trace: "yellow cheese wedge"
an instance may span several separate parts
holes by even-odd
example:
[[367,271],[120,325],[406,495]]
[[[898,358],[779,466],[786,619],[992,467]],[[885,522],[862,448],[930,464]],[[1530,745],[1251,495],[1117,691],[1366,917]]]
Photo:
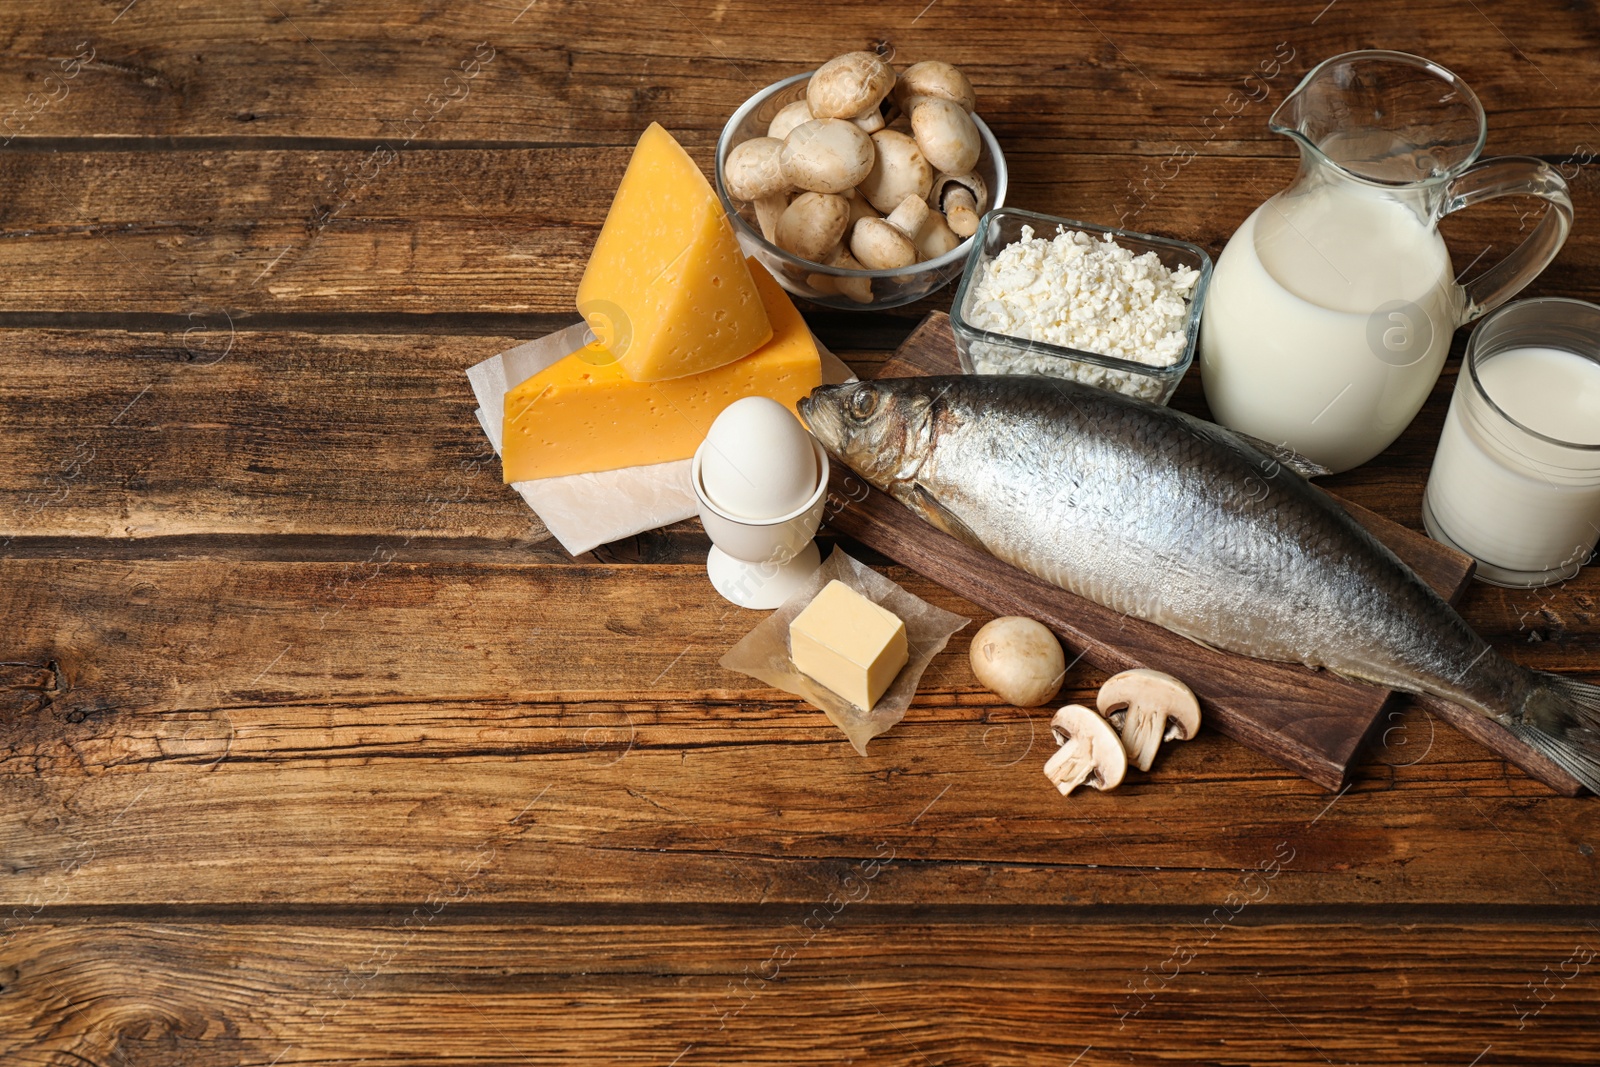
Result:
[[908,644],[903,620],[836,579],[829,582],[790,623],[790,655],[796,669],[863,710],[870,711],[908,661]]
[[617,356],[623,371],[636,382],[659,381],[705,372],[746,356],[770,340],[772,328],[735,235],[709,183],[686,152],[660,125],[652,123],[641,136],[608,214],[578,290],[578,309],[599,341]]
[[765,311],[776,328],[772,340],[751,355],[709,372],[653,383],[632,381],[604,348],[596,343],[554,364],[509,391],[505,398],[502,444],[503,475],[506,483],[691,458],[721,410],[735,401],[753,395],[768,396],[794,411],[797,401],[821,383],[820,357],[806,324],[782,288],[758,263],[752,271]]

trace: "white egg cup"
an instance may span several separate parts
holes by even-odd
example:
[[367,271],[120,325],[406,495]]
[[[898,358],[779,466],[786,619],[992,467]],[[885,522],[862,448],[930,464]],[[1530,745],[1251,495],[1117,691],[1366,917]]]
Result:
[[702,523],[713,544],[707,559],[707,575],[717,592],[736,606],[763,610],[777,608],[804,585],[820,565],[820,553],[813,539],[822,521],[829,479],[829,460],[823,447],[813,439],[811,443],[817,461],[818,479],[816,487],[802,506],[788,514],[761,520],[737,517],[720,510],[708,497],[702,481],[702,454],[706,446],[703,442],[692,459],[691,478]]

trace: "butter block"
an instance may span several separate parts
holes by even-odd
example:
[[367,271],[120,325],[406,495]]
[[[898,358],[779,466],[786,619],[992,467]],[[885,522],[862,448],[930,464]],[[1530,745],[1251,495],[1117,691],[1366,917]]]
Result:
[[748,355],[769,341],[773,330],[750,270],[722,206],[702,172],[673,137],[653,122],[640,138],[599,235],[578,290],[578,309],[597,338],[617,357],[626,376],[641,383],[703,373]]
[[799,671],[863,710],[870,711],[908,661],[906,627],[901,619],[840,581],[832,580],[790,624],[790,650],[792,663]]
[[797,401],[821,383],[821,358],[806,324],[784,289],[757,263],[752,270],[763,309],[775,328],[771,340],[750,356],[697,375],[650,383],[635,382],[603,346],[595,343],[551,365],[506,393],[502,439],[503,479],[508,482],[585,473],[691,458],[721,410],[735,401],[753,395],[767,396],[795,412]]

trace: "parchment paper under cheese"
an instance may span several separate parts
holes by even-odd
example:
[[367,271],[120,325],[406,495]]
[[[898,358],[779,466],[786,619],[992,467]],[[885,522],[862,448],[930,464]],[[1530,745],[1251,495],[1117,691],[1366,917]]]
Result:
[[[517,482],[511,485],[569,553],[577,555],[606,543],[693,517],[699,511],[690,484],[691,459],[600,472]],[[500,451],[505,393],[523,381],[589,343],[593,336],[581,321],[565,329],[504,351],[468,369],[466,373],[479,406],[474,413],[497,455]],[[816,340],[822,360],[822,379],[829,385],[855,378],[847,366]]]

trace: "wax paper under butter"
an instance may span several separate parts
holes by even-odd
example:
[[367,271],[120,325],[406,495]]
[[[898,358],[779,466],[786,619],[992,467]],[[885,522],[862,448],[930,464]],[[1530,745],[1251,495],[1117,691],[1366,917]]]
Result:
[[[612,541],[693,517],[699,510],[690,485],[691,460],[686,459],[609,471],[511,483],[567,552],[576,555]],[[495,451],[500,454],[505,393],[523,381],[593,340],[586,324],[581,322],[555,333],[517,346],[469,368],[466,373],[479,405],[475,415]],[[832,384],[853,379],[849,368],[817,341],[824,382]]]
[[[916,692],[922,673],[955,632],[967,625],[968,619],[933,606],[836,548],[809,581],[722,657],[719,665],[750,676],[802,698],[820,709],[846,736],[859,754],[865,756],[867,742],[901,721]],[[869,712],[861,709],[796,670],[789,655],[789,625],[826,584],[835,578],[901,618],[907,630],[908,660],[889,688]]]

